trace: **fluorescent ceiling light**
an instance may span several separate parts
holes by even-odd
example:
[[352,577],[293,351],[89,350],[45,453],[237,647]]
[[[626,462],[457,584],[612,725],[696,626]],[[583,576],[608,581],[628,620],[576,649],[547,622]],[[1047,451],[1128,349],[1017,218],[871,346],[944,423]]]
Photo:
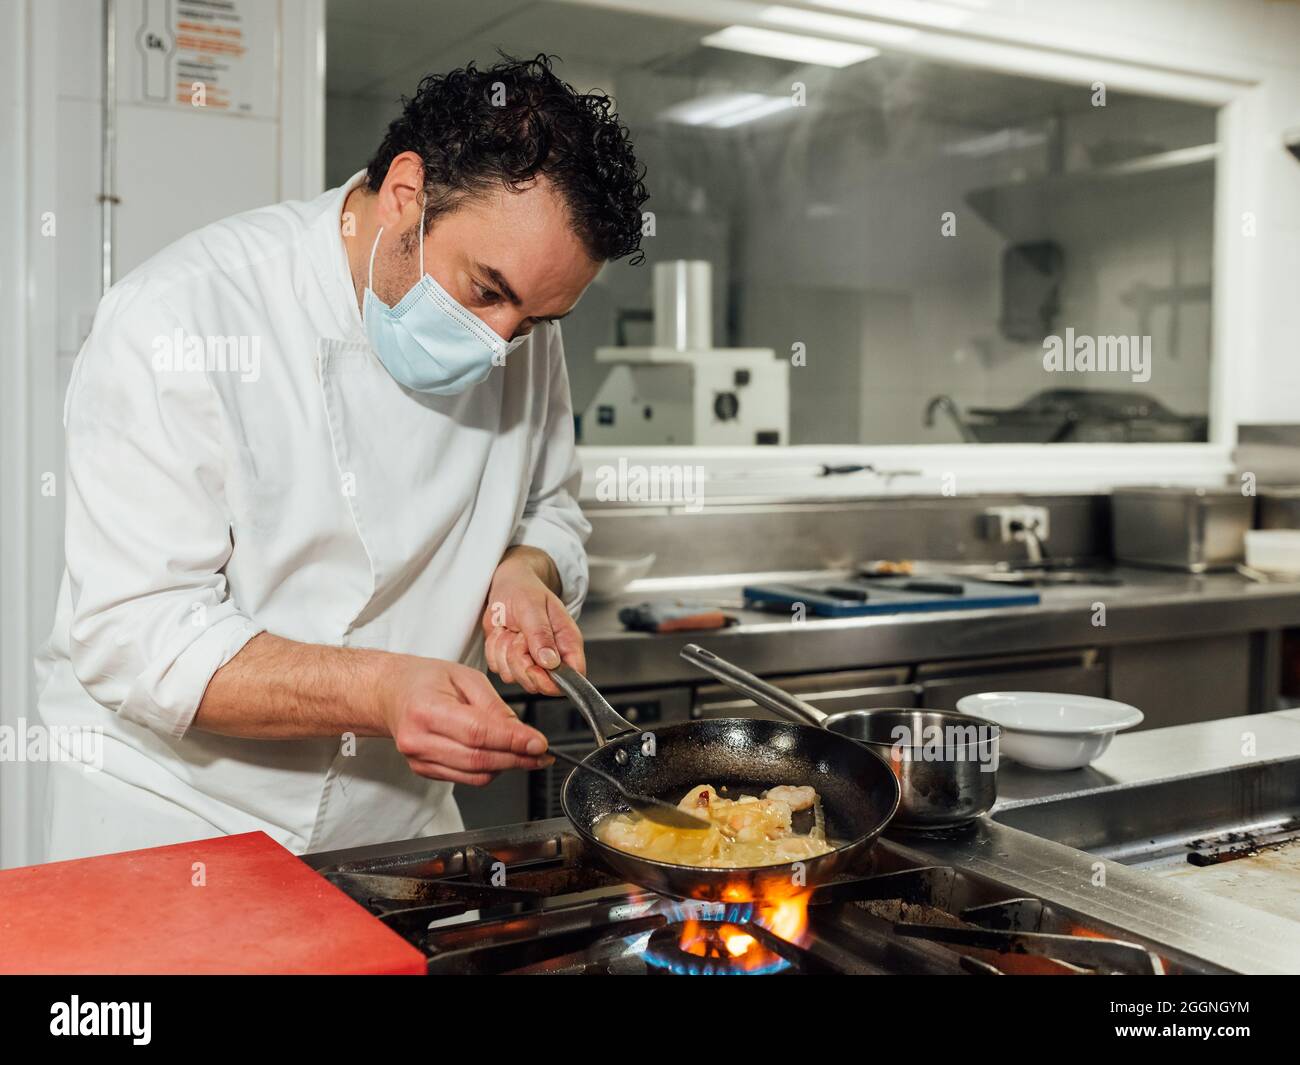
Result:
[[879,54],[877,49],[865,45],[739,25],[733,25],[704,37],[701,42],[705,46],[836,68],[842,68],[871,58]]
[[789,97],[746,92],[733,92],[707,95],[674,106],[663,111],[660,118],[688,125],[718,128],[729,128],[761,118],[792,106]]

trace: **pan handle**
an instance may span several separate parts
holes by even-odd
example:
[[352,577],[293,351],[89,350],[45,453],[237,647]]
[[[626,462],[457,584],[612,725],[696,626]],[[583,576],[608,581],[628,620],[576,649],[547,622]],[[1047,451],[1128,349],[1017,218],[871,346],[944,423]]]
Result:
[[621,735],[638,732],[638,728],[618,714],[588,679],[566,664],[561,665],[549,671],[553,680],[579,711],[595,735],[598,746],[602,746]]
[[829,715],[789,693],[766,682],[728,661],[696,644],[687,644],[680,652],[683,659],[710,674],[727,686],[751,699],[760,706],[797,723],[822,726]]

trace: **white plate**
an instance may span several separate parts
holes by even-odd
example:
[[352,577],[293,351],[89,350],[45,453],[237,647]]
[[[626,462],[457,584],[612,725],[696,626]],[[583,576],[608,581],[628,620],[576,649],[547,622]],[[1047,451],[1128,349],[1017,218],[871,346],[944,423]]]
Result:
[[959,711],[994,722],[1003,728],[1002,754],[1033,768],[1060,770],[1078,768],[1089,764],[1107,750],[1116,732],[1141,724],[1144,716],[1137,708],[1116,701],[1081,695],[1032,692],[990,692],[963,697],[956,706]]

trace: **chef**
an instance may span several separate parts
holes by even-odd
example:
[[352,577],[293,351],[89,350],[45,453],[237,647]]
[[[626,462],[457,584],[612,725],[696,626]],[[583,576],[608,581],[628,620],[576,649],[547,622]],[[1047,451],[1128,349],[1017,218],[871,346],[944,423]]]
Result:
[[562,662],[586,668],[575,617],[586,591],[585,522],[575,498],[580,475],[559,325],[605,262],[638,253],[645,188],[625,130],[603,95],[575,93],[542,57],[426,77],[363,172],[311,202],[288,202],[224,220],[181,238],[116,284],[101,303],[67,391],[66,563],[52,636],[37,663],[45,725],[102,730],[102,768],[56,761],[49,767],[47,859],[56,860],[260,829],[297,853],[453,831],[462,826],[451,788],[549,764],[544,737],[514,716],[478,666],[536,693],[559,694],[545,670]]

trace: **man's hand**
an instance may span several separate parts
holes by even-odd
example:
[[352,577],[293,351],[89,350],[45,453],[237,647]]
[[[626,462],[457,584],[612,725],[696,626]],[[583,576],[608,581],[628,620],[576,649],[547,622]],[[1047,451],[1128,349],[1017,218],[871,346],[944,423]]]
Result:
[[485,638],[485,653],[489,667],[506,683],[516,683],[530,692],[556,696],[562,695],[546,671],[564,662],[585,674],[586,665],[581,634],[556,593],[560,587],[558,574],[549,556],[536,548],[517,546],[508,550],[494,573],[482,622]]
[[464,784],[485,785],[501,770],[542,768],[552,763],[543,734],[523,724],[497,694],[485,674],[457,663],[369,649],[302,644],[262,632],[212,676],[194,721],[194,727],[225,735],[264,739],[354,735],[391,738],[417,775]]
[[554,762],[545,753],[547,742],[541,733],[523,723],[498,695],[484,673],[456,663],[404,656],[382,697],[388,729],[399,752],[406,758],[411,769],[421,776],[468,785],[488,785],[497,772],[509,769],[538,769]]

